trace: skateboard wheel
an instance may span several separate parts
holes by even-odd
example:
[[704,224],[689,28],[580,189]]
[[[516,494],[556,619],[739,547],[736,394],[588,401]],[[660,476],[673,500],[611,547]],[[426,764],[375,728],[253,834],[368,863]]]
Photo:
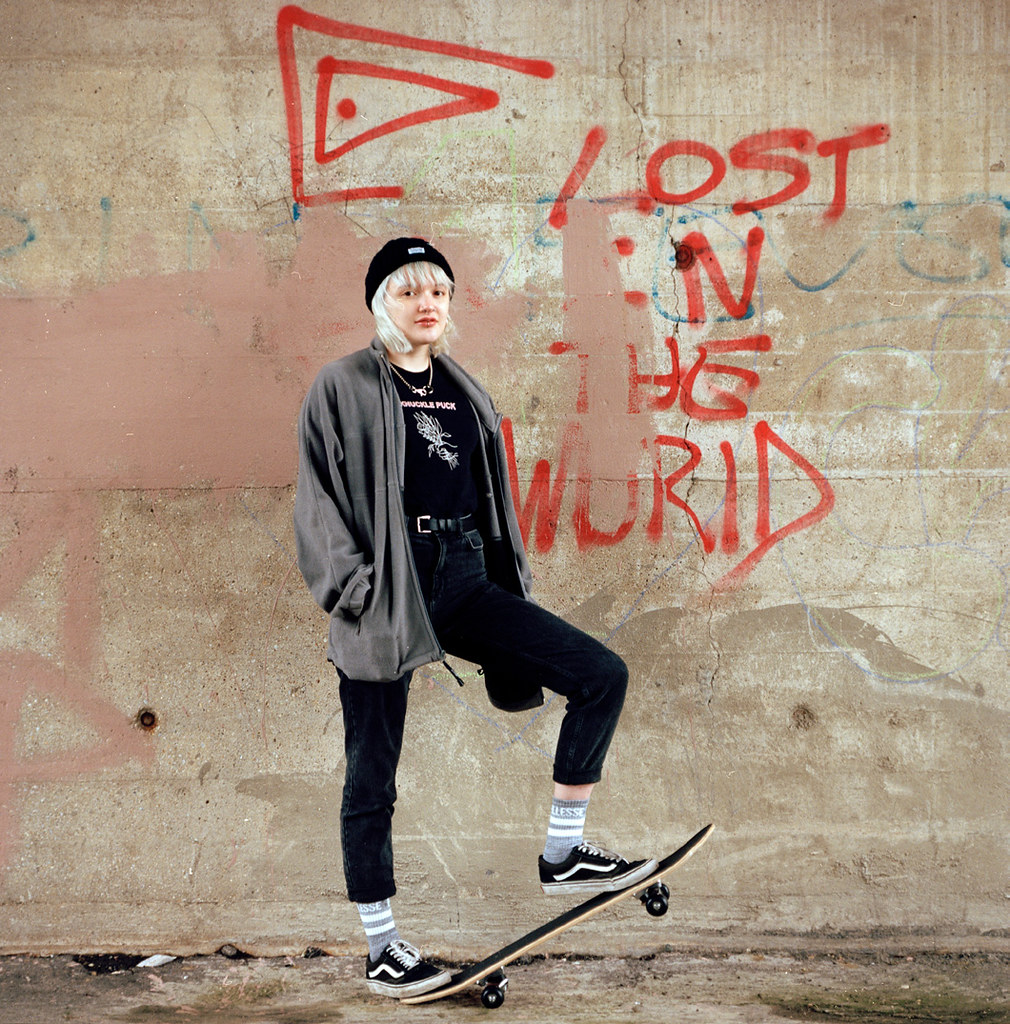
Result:
[[669,889],[664,883],[658,883],[651,886],[639,897],[650,916],[659,917],[665,915],[668,910]]
[[482,991],[481,996],[481,1001],[483,1006],[488,1009],[495,1009],[500,1007],[503,1003],[505,999],[505,994],[504,990],[496,985],[486,985]]

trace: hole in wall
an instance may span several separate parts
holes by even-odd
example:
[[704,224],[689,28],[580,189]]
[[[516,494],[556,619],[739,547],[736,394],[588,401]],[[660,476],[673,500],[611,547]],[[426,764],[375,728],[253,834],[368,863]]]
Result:
[[797,705],[792,709],[791,716],[792,725],[797,729],[803,731],[809,730],[817,724],[818,720],[816,713],[807,705],[802,703]]
[[691,246],[672,240],[672,244],[674,247],[674,261],[678,270],[684,271],[689,269],[694,263],[696,259],[696,252]]
[[135,724],[144,731],[153,731],[159,726],[159,720],[157,714],[153,709],[144,707],[139,710],[135,718]]

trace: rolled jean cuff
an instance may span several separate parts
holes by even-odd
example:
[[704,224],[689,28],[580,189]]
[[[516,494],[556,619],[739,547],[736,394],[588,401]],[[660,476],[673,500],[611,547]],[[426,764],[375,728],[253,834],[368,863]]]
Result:
[[601,772],[586,773],[588,772],[567,774],[559,773],[556,769],[552,780],[559,785],[576,786],[595,784],[601,781],[602,776]]
[[396,886],[394,885],[353,891],[348,890],[348,898],[350,902],[357,903],[375,903],[392,898],[396,893]]

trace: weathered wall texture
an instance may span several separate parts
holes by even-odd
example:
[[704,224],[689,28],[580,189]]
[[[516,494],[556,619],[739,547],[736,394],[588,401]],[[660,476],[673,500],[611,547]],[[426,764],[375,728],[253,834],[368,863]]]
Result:
[[[294,568],[291,522],[297,405],[318,367],[369,340],[363,270],[381,240],[406,232],[432,237],[458,270],[456,355],[483,378],[511,421],[516,490],[542,602],[611,643],[631,664],[631,699],[591,814],[590,833],[621,848],[664,852],[710,819],[718,831],[679,879],[671,924],[631,914],[571,939],[575,946],[624,951],[675,938],[881,931],[960,937],[1007,934],[1008,790],[1007,524],[1010,224],[1009,13],[1006,3],[769,0],[492,3],[487,0],[316,0],[300,11],[259,0],[6,0],[0,12],[0,777],[0,950],[210,950],[227,941],[258,952],[362,948],[357,919],[343,897],[337,824],[343,750],[334,673],[324,660],[325,624]],[[471,954],[547,913],[534,881],[560,707],[511,718],[490,708],[473,668],[462,690],[439,668],[415,674],[397,824],[401,926],[433,952]]]

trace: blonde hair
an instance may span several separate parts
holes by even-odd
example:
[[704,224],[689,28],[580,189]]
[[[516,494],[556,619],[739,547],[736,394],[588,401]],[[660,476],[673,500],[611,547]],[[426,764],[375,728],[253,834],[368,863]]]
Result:
[[[389,303],[396,301],[389,296],[404,287],[440,286],[447,289],[451,299],[454,289],[453,283],[443,269],[435,264],[425,261],[404,264],[386,277],[376,289],[371,306],[376,325],[377,336],[387,350],[399,353],[411,352],[411,344],[393,321],[389,312]],[[436,356],[449,351],[449,337],[454,330],[451,315],[447,315],[445,329],[441,337],[431,347],[432,354]]]

